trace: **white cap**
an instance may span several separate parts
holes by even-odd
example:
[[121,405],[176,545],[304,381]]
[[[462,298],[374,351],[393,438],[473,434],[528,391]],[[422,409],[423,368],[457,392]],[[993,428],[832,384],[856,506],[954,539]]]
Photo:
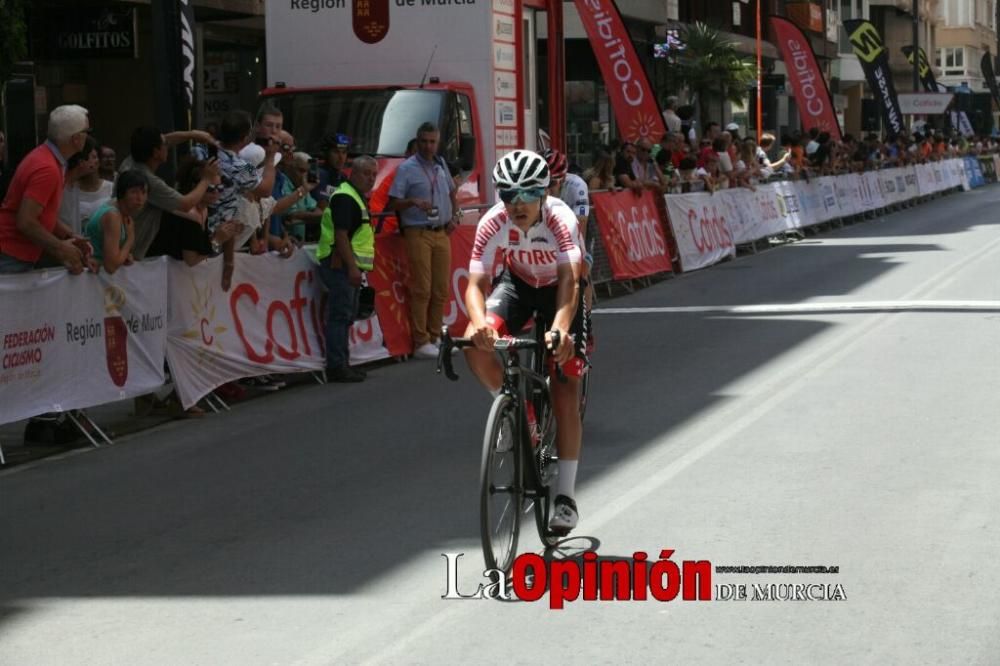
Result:
[[738,124],[734,122],[730,122],[725,128],[726,131],[739,131],[740,128]]
[[[254,143],[250,143],[239,152],[240,157],[255,167],[260,167],[264,160],[266,154],[264,148],[258,144]],[[274,161],[275,167],[281,161],[281,152],[274,153]]]

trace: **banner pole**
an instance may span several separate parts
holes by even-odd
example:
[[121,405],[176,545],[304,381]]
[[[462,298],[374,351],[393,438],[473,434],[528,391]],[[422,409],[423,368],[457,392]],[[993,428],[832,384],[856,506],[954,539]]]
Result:
[[[912,35],[914,52],[912,78],[913,88],[915,94],[919,89],[919,31],[919,13],[918,0],[913,0],[912,5],[913,16]],[[914,114],[913,119],[916,119]]]
[[763,132],[762,107],[762,27],[761,0],[757,0],[756,5],[756,57],[757,61],[756,102],[756,127],[757,141],[759,146]]

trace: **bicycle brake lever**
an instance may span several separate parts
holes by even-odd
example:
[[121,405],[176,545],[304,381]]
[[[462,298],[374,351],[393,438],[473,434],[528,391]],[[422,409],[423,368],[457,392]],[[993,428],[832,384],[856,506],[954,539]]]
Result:
[[453,369],[452,358],[453,341],[445,326],[442,331],[437,362],[437,373],[441,374],[443,370],[446,377],[452,381],[457,381],[459,378]]
[[[547,346],[550,353],[554,353],[559,348],[561,340],[561,332],[558,330],[550,331],[552,337]],[[560,364],[553,359],[553,363],[555,367],[557,381],[561,384],[565,384],[567,382],[567,378],[563,372]]]

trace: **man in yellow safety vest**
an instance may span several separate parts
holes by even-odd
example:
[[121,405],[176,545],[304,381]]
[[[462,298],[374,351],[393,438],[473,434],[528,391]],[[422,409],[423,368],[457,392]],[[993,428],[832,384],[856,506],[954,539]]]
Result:
[[327,380],[334,382],[359,382],[365,380],[365,371],[351,367],[349,363],[349,329],[357,313],[359,289],[362,283],[362,273],[374,269],[375,244],[374,230],[365,198],[374,186],[378,167],[375,159],[369,156],[354,157],[350,178],[336,188],[330,198],[330,202],[321,219],[321,232],[316,254],[319,261],[320,277],[329,291],[325,327]]

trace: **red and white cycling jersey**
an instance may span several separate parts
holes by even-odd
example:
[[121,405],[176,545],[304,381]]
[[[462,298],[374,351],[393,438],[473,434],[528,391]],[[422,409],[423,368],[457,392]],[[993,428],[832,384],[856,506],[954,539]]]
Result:
[[534,287],[550,286],[558,283],[557,268],[560,264],[582,263],[582,243],[578,222],[574,213],[564,202],[554,197],[547,196],[539,221],[526,232],[522,231],[507,213],[505,205],[500,201],[485,213],[478,224],[469,267],[470,273],[494,276],[494,270],[498,264],[502,264],[521,280]]

